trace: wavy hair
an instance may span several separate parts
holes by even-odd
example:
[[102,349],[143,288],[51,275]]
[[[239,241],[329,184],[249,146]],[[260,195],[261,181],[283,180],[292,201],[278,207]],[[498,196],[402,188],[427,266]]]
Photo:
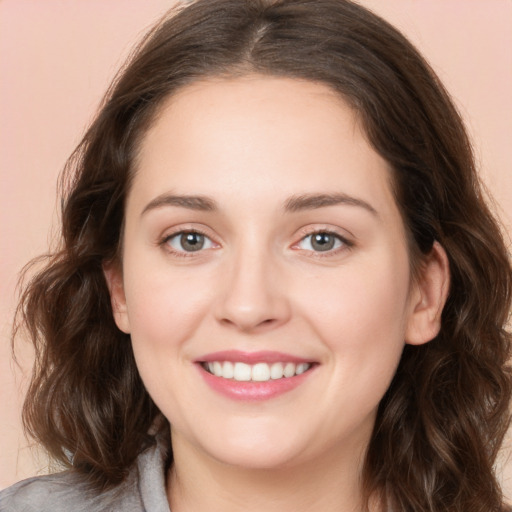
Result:
[[138,454],[150,443],[149,428],[161,414],[145,389],[137,371],[129,338],[114,323],[102,265],[119,260],[124,208],[139,144],[163,101],[179,89],[202,78],[214,76],[242,76],[248,72],[318,81],[332,87],[358,114],[370,143],[392,168],[395,196],[408,232],[411,260],[418,266],[437,240],[448,253],[452,281],[439,335],[425,346],[406,346],[394,379],[380,404],[363,471],[363,486],[366,498],[377,497],[390,512],[485,512],[501,510],[502,494],[492,468],[509,422],[509,401],[511,392],[510,335],[505,328],[511,306],[511,268],[502,234],[487,205],[477,175],[470,142],[455,106],[433,71],[406,38],[378,16],[348,0],[199,0],[174,9],[144,38],[110,88],[94,121],[67,164],[63,177],[62,238],[60,249],[46,257],[45,264],[25,286],[18,310],[17,328],[25,327],[36,349],[36,362],[23,413],[26,430],[46,447],[52,457],[84,474],[96,488],[112,487],[122,481]]

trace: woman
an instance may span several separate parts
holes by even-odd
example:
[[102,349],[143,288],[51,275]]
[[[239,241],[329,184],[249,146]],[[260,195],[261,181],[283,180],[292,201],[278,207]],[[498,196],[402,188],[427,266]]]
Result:
[[24,411],[25,426],[69,471],[23,482],[1,494],[0,510],[188,510],[456,511],[501,510],[504,503],[492,467],[510,417],[509,333],[504,328],[510,309],[511,270],[501,234],[482,197],[467,136],[458,115],[439,81],[411,45],[387,23],[352,2],[337,0],[199,0],[172,13],[148,35],[108,93],[102,109],[67,167],[62,246],[26,289],[19,311],[39,354]]

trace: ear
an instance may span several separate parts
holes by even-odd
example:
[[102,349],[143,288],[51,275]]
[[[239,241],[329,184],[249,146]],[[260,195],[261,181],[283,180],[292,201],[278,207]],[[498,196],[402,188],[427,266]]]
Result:
[[412,345],[419,345],[429,342],[438,335],[441,327],[441,315],[448,296],[450,281],[449,261],[445,251],[436,240],[431,251],[422,263],[419,274],[416,279],[410,294],[410,312],[406,328],[405,342]]
[[122,271],[119,264],[113,262],[103,263],[103,271],[109,291],[110,295],[112,310],[114,319],[118,328],[126,334],[130,334],[130,328],[127,308],[124,287]]

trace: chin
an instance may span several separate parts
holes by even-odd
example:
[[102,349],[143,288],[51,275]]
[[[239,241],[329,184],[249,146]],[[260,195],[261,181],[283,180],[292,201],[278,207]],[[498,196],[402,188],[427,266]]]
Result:
[[289,453],[285,450],[276,451],[274,450],[263,449],[260,447],[251,449],[244,447],[218,453],[215,457],[217,461],[237,468],[249,470],[276,470],[288,468],[300,463],[299,457],[295,454]]
[[304,453],[304,443],[292,436],[276,436],[274,431],[272,436],[267,433],[257,433],[252,430],[237,436],[224,432],[218,436],[209,436],[206,443],[201,443],[200,448],[203,452],[207,453],[218,462],[239,468],[251,469],[255,470],[262,469],[268,470],[288,467],[299,463]]

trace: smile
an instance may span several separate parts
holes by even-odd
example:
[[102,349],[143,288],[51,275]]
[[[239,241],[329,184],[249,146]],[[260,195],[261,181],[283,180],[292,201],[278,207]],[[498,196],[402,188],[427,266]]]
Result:
[[290,378],[302,374],[310,369],[312,365],[309,363],[277,362],[270,364],[264,362],[260,362],[255,364],[248,364],[243,362],[221,361],[202,362],[202,367],[211,374],[224,379],[229,379],[241,382],[265,382],[270,380],[274,380]]
[[200,356],[195,362],[201,376],[206,384],[215,392],[235,401],[258,401],[276,398],[301,386],[312,377],[319,365],[318,361],[312,361],[290,354],[272,351],[247,352],[236,350],[225,350]]

